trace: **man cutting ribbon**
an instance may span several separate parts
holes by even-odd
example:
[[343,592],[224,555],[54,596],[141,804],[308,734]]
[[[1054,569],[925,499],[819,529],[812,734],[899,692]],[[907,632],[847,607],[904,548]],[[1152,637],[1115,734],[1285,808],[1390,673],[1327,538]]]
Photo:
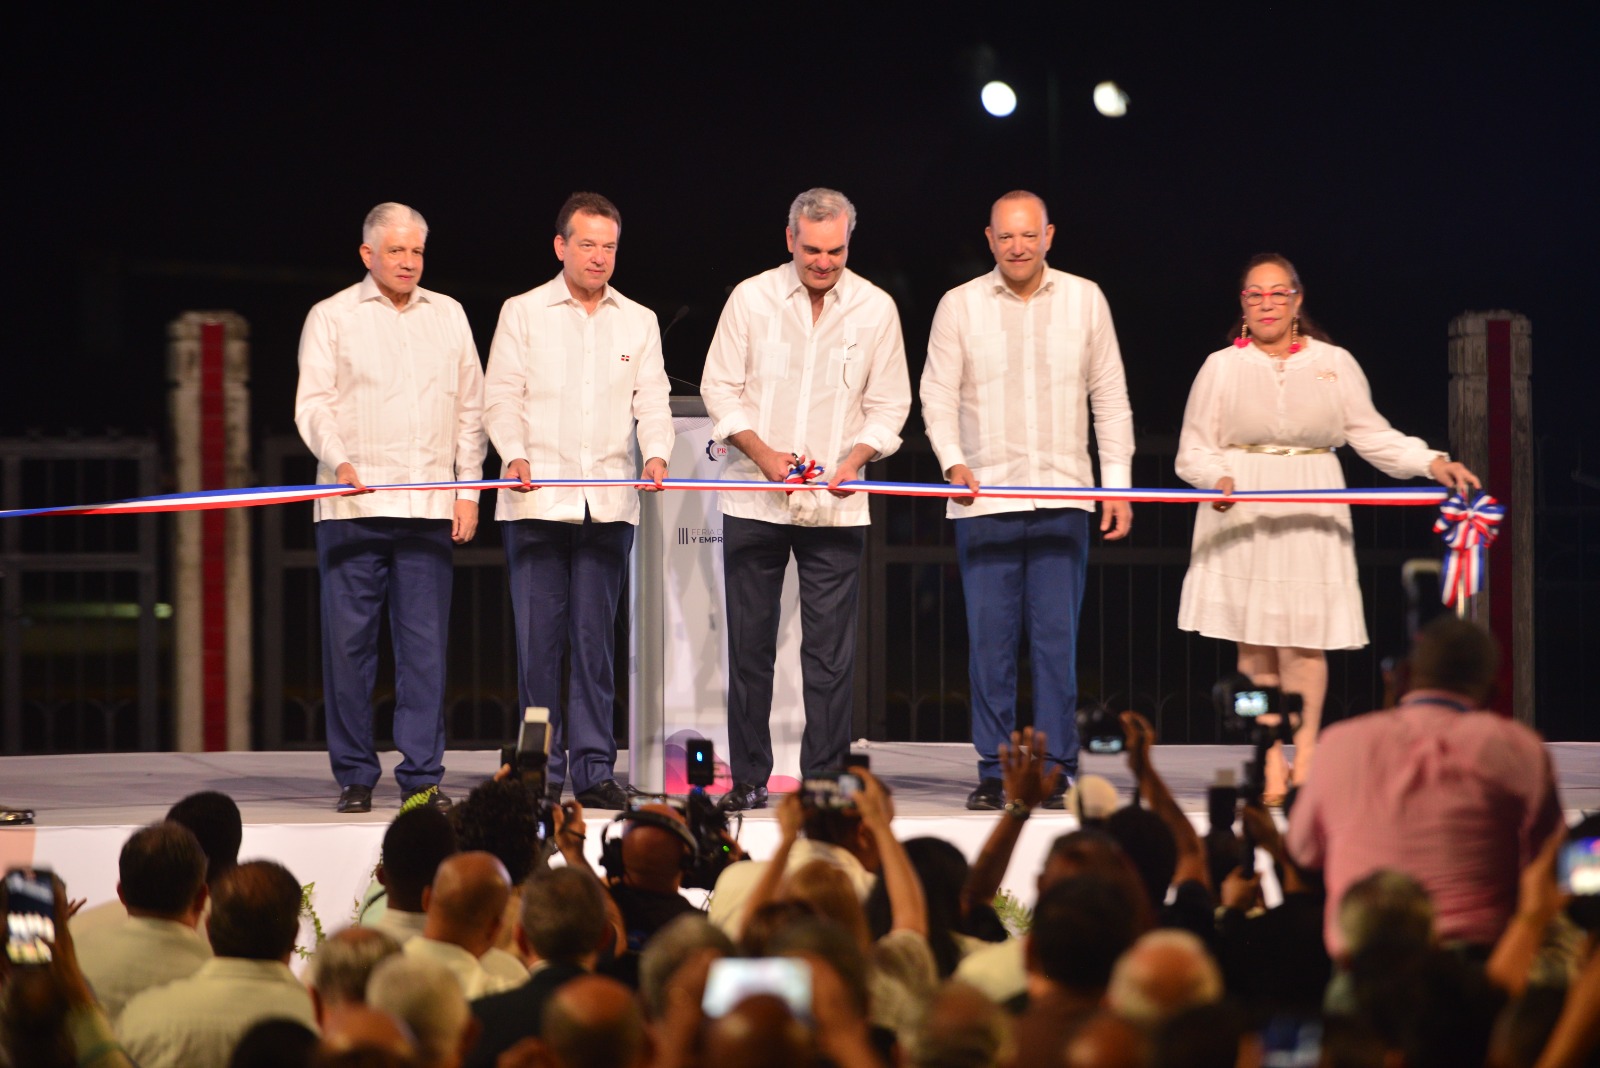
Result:
[[786,483],[821,478],[823,463],[832,470],[827,492],[721,493],[729,643],[728,710],[733,786],[720,803],[731,811],[765,806],[773,761],[769,727],[783,579],[790,555],[797,561],[804,639],[801,656],[806,722],[800,751],[803,775],[838,769],[847,754],[852,716],[859,572],[869,517],[867,496],[840,487],[858,477],[863,464],[895,452],[910,405],[910,386],[897,310],[888,294],[845,268],[856,209],[833,189],[811,189],[794,200],[786,238],[793,261],[741,282],[727,301],[706,359],[701,390],[716,437],[732,446],[724,473],[727,479]]

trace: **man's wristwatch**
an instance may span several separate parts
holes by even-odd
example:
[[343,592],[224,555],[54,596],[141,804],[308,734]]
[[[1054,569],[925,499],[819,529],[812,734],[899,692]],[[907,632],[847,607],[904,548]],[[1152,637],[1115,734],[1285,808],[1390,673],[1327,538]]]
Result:
[[1020,822],[1028,819],[1031,814],[1031,807],[1022,801],[1010,800],[1003,807],[1003,811],[1010,816]]

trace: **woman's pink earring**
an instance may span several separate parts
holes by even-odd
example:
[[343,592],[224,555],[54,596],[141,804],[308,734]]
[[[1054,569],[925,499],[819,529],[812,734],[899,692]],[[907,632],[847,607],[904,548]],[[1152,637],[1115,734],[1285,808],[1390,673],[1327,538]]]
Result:
[[1234,340],[1234,346],[1241,349],[1247,347],[1250,343],[1250,338],[1247,324],[1241,323],[1241,329],[1239,337]]

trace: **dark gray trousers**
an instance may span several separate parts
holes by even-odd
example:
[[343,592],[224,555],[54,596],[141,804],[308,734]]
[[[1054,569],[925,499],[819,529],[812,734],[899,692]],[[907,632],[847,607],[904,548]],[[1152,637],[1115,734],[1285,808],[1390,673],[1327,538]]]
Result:
[[866,527],[803,527],[725,516],[723,549],[729,648],[728,704],[731,771],[734,781],[765,786],[772,772],[773,758],[769,728],[783,580],[790,554],[796,559],[799,583],[802,635],[801,659],[805,716],[801,750],[801,775],[812,775],[838,769],[846,758],[850,741],[860,566],[865,544]]

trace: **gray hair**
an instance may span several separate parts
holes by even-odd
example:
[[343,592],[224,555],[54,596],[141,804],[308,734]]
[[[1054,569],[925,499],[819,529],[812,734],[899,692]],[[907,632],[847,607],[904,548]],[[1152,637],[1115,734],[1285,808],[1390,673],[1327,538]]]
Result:
[[370,246],[376,246],[377,238],[385,229],[403,225],[411,225],[419,229],[425,240],[428,233],[428,225],[419,212],[407,205],[395,202],[385,202],[377,205],[368,212],[363,224],[363,243]]
[[1223,994],[1223,982],[1219,968],[1201,940],[1189,931],[1171,928],[1160,928],[1142,935],[1115,964],[1106,995],[1106,1004],[1117,1014],[1140,1026],[1152,1026],[1185,1009],[1219,1001]]
[[441,964],[407,956],[403,953],[382,960],[373,971],[366,990],[369,1007],[388,1013],[410,1028],[424,1057],[431,1061],[441,1060],[457,1052],[471,1019],[471,1013],[460,983],[450,971]]
[[317,990],[325,1003],[362,1003],[370,976],[378,963],[402,951],[399,943],[386,932],[373,928],[352,926],[341,930],[321,942],[311,963],[308,985]]
[[1349,886],[1338,904],[1337,925],[1344,938],[1346,951],[1352,956],[1379,937],[1390,944],[1410,945],[1422,948],[1432,944],[1435,913],[1428,891],[1412,876],[1392,869],[1379,869]]
[[790,231],[798,235],[799,223],[802,218],[815,222],[822,222],[843,215],[847,220],[847,237],[853,233],[857,219],[855,207],[845,195],[835,190],[823,187],[815,187],[799,194],[792,203],[789,211],[788,224]]
[[520,918],[528,942],[543,960],[565,963],[576,963],[597,949],[607,926],[606,891],[595,876],[587,870],[565,866],[558,868],[536,868],[523,885]]
[[671,979],[697,950],[714,949],[724,956],[732,957],[736,949],[727,935],[700,914],[685,914],[669,922],[648,940],[640,954],[639,965],[639,994],[647,1019],[660,1019],[666,1009],[666,990]]

